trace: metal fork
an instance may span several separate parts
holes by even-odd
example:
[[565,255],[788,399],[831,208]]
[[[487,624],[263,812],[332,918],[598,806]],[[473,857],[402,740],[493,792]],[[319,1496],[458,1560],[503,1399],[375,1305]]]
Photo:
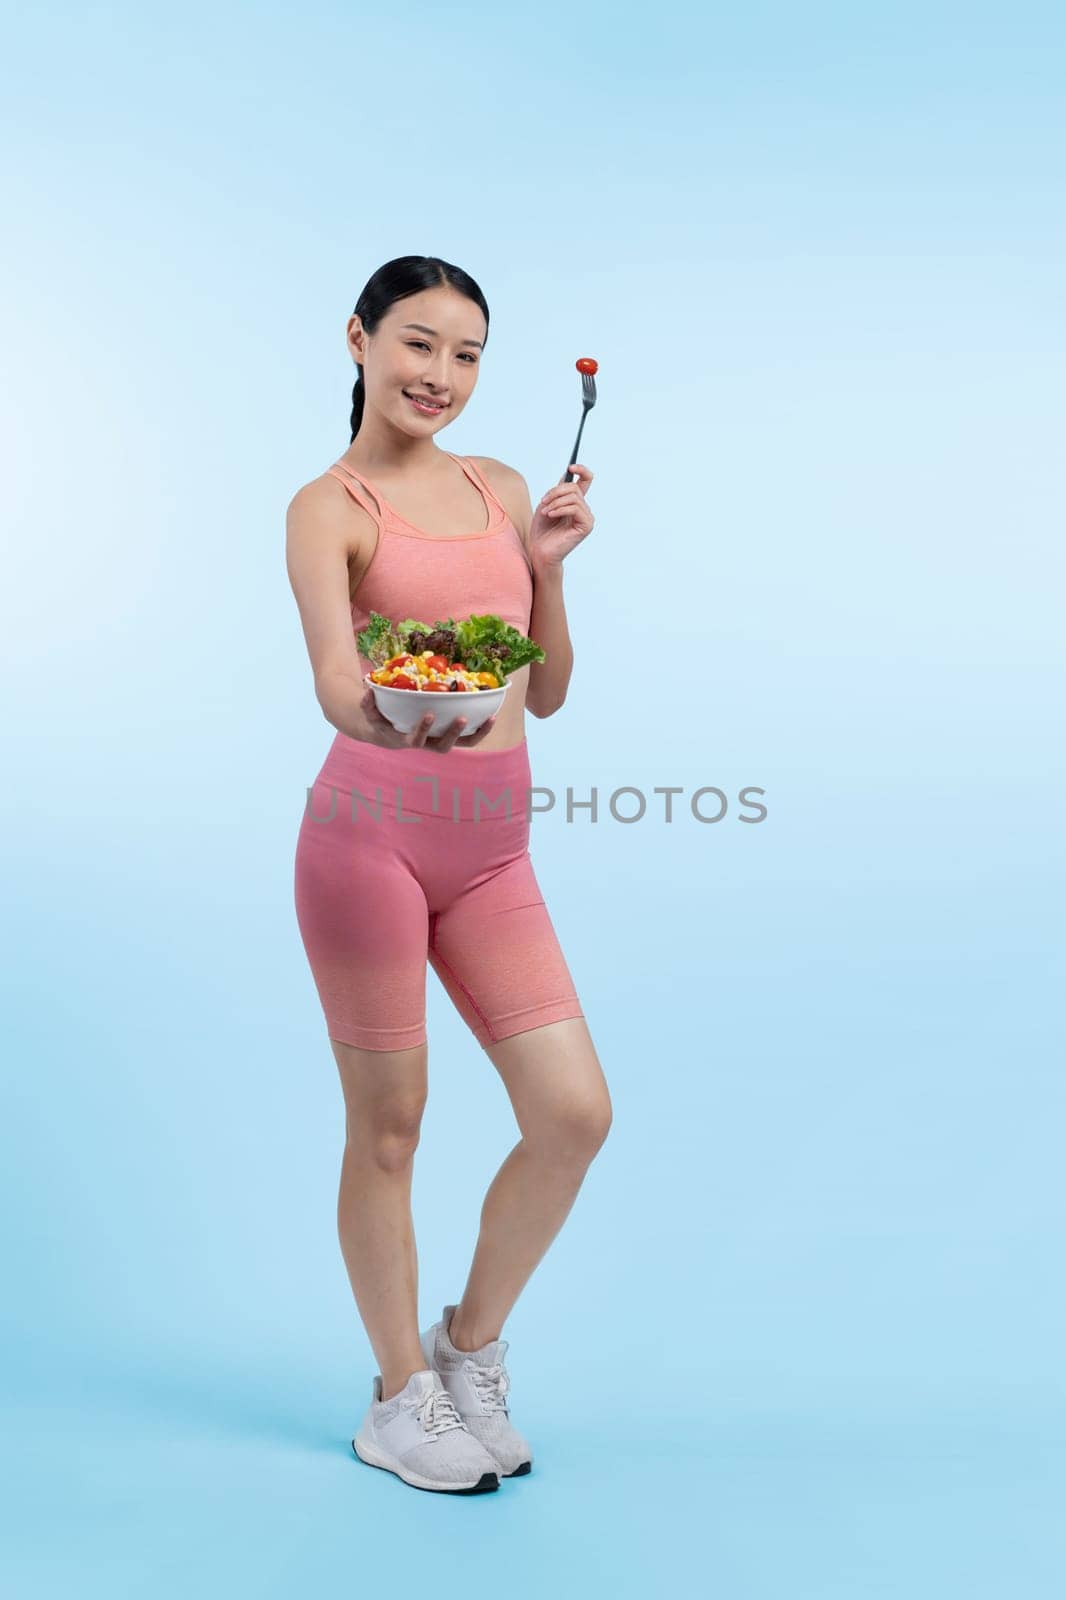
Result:
[[574,480],[575,475],[571,473],[570,468],[577,459],[584,423],[589,412],[596,402],[596,390],[595,375],[582,372],[580,376],[582,381],[582,398],[583,412],[573,450],[570,457],[569,465],[561,481],[570,482]]

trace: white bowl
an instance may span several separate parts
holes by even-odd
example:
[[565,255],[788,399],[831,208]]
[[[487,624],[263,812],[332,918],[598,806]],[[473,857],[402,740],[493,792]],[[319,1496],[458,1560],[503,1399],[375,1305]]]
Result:
[[449,728],[460,715],[468,720],[458,737],[467,737],[481,727],[500,707],[509,686],[507,678],[500,687],[468,691],[428,691],[402,689],[375,683],[368,672],[363,679],[373,692],[377,708],[398,732],[411,733],[429,711],[433,713],[434,720],[426,735],[435,738]]

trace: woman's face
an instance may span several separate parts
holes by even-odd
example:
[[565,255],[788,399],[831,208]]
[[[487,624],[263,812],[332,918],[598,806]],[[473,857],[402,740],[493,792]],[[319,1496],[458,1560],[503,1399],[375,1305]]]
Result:
[[[487,332],[484,315],[474,301],[443,286],[401,299],[391,307],[372,336],[366,334],[357,315],[348,320],[348,341],[351,352],[363,365],[366,405],[382,413],[390,422],[412,434],[430,434],[452,421],[463,409],[476,384],[482,348]],[[439,402],[442,409],[422,408],[410,398],[413,394]]]

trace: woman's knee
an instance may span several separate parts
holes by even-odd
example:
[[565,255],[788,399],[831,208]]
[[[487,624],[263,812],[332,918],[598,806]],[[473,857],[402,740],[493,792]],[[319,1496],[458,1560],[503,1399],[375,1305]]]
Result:
[[428,1096],[427,1051],[425,1044],[400,1051],[370,1051],[333,1042],[345,1096],[347,1143],[360,1147],[377,1163],[391,1169],[404,1166],[410,1160],[419,1142],[422,1119]]
[[578,1120],[580,1136],[589,1154],[594,1156],[605,1142],[613,1120],[612,1104],[608,1095],[604,1092],[583,1108]]
[[605,1143],[613,1118],[611,1102],[606,1090],[565,1100],[554,1105],[547,1115],[538,1116],[530,1129],[522,1131],[526,1143],[555,1157],[568,1156],[578,1160],[590,1161]]
[[400,1170],[410,1162],[419,1144],[425,1096],[399,1093],[380,1102],[360,1115],[348,1114],[348,1143],[358,1147],[379,1166],[388,1170]]

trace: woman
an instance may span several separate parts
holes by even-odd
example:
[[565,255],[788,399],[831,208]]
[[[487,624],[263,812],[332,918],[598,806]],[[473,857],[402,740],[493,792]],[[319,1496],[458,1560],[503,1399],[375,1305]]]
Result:
[[[324,716],[338,731],[307,802],[294,859],[297,917],[345,1095],[347,1132],[337,1211],[341,1246],[357,1306],[380,1367],[368,1412],[353,1443],[358,1456],[420,1488],[467,1493],[498,1489],[500,1477],[529,1472],[533,1451],[510,1421],[503,1322],[559,1229],[611,1124],[611,1104],[603,1073],[528,855],[530,771],[523,709],[547,718],[564,704],[572,660],[562,589],[562,562],[594,526],[584,497],[593,474],[576,464],[579,482],[555,484],[533,510],[524,477],[496,460],[453,456],[434,442],[473,396],[488,330],[488,308],[479,287],[464,271],[437,258],[410,256],[387,262],[368,281],[347,324],[347,343],[357,368],[349,449],[327,472],[298,490],[287,510],[287,563]],[[412,1165],[427,1093],[425,990],[428,961],[504,1081],[522,1135],[486,1192],[476,1250],[462,1298],[419,1336],[416,1256],[410,1205]],[[357,637],[372,611],[427,623],[493,612],[539,643],[546,656],[513,672],[500,712],[464,739],[465,718],[431,738],[426,717],[409,736],[382,718],[362,679],[373,663],[358,652]]]

